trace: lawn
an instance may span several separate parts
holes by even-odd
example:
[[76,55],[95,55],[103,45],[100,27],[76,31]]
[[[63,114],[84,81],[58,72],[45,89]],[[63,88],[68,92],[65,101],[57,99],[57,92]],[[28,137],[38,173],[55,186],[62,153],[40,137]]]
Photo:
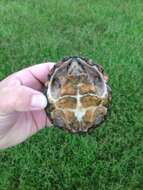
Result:
[[27,0],[23,1],[15,0],[0,0],[0,80],[12,73],[31,65],[47,61],[57,61],[67,55],[80,55],[92,58],[103,65],[110,78],[110,82],[113,92],[113,98],[111,114],[108,120],[90,134],[82,135],[73,135],[57,128],[44,129],[23,143],[14,147],[0,151],[0,190],[81,190],[143,190],[143,82],[143,0],[45,0]]

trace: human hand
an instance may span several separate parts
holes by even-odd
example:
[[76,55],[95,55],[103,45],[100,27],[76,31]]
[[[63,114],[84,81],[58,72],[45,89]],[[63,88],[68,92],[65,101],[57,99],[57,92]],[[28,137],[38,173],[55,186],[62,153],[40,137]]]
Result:
[[25,69],[15,73],[9,76],[5,79],[0,82],[0,150],[8,147],[13,146],[22,142],[26,139],[46,126],[52,126],[44,110],[47,104],[46,98],[41,91],[43,87],[45,82],[46,82],[48,73],[54,65],[54,63],[42,63],[44,64],[39,64]]

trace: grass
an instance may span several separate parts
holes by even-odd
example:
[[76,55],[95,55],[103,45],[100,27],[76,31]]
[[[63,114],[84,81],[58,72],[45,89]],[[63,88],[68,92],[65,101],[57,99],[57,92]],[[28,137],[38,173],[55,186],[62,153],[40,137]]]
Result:
[[0,0],[0,79],[2,79],[11,73],[31,65],[47,61],[57,61],[66,55],[80,55],[91,58],[102,64],[110,77],[110,82],[113,92],[113,99],[112,110],[110,118],[90,135],[88,134],[84,136],[70,134],[56,128],[45,129],[23,143],[15,147],[0,151],[0,190],[44,190],[42,189],[59,190],[73,189],[84,190],[88,189],[95,190],[143,190],[143,86],[143,0],[108,0],[65,0],[27,0],[23,1],[13,0]]

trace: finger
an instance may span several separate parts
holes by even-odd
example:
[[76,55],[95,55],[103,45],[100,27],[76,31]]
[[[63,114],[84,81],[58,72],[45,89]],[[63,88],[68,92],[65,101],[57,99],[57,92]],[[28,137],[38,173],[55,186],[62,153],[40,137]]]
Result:
[[0,82],[0,89],[4,88],[5,87],[9,87],[7,86],[11,87],[14,86],[21,85],[20,79],[19,81],[16,77],[15,77],[12,75],[9,76],[3,80],[1,81]]
[[46,98],[41,92],[37,91],[25,86],[18,85],[18,86],[9,87],[9,86],[4,88],[0,90],[0,112],[3,113],[9,113],[15,111],[26,111],[37,110],[41,110],[45,108],[47,104],[47,100]]
[[49,72],[52,68],[54,65],[55,64],[50,62],[48,63],[44,63],[36,65],[33,66],[20,71],[16,73],[15,72],[15,77],[22,82],[20,83],[22,84],[29,87],[33,88],[37,90],[40,90],[44,84],[47,80],[47,77]]
[[26,69],[29,70],[33,75],[35,77],[42,83],[44,84],[47,80],[47,77],[49,72],[53,67],[55,64],[56,63],[50,62],[46,63],[39,64],[28,68]]
[[35,65],[31,67],[24,69],[9,76],[0,83],[0,87],[7,86],[16,85],[17,83],[32,88],[36,90],[41,91],[45,82],[46,82],[49,71],[51,70],[54,65],[54,63],[43,63],[41,64]]

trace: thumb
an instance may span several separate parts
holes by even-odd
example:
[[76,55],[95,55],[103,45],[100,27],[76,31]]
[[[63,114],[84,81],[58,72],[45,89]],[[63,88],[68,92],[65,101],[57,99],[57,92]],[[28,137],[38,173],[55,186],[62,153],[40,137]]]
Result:
[[2,89],[0,89],[0,112],[3,113],[9,113],[15,111],[25,111],[40,110],[45,108],[47,104],[47,100],[45,96],[40,92],[25,86],[19,85],[17,86],[13,86],[11,87],[9,86]]

